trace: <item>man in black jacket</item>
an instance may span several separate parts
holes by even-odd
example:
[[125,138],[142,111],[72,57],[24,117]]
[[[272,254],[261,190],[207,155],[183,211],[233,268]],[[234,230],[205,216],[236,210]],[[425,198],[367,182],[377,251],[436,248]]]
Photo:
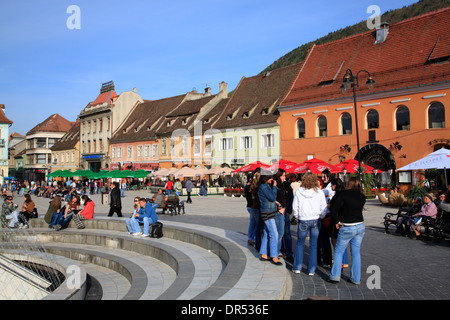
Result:
[[120,190],[119,183],[115,182],[112,185],[112,187],[110,195],[110,210],[108,216],[112,217],[115,211],[117,213],[118,217],[122,217],[121,208],[122,208],[121,199],[121,195]]

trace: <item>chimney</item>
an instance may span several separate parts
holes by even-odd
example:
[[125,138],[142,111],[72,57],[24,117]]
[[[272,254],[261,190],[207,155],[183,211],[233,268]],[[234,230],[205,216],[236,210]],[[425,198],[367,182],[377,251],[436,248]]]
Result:
[[205,90],[205,94],[204,95],[205,97],[210,96],[211,96],[211,88],[210,87],[206,87]]
[[376,30],[376,42],[374,43],[382,43],[386,41],[389,31],[389,23],[385,22],[382,22],[378,28]]
[[219,92],[225,96],[226,98],[228,95],[228,87],[227,83],[222,81],[219,85]]

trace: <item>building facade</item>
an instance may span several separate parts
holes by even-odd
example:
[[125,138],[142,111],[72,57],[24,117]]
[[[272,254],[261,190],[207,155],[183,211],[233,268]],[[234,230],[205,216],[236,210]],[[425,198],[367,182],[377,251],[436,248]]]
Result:
[[97,172],[104,169],[109,170],[111,160],[110,149],[110,139],[125,118],[136,104],[143,102],[142,98],[136,93],[136,89],[128,92],[124,92],[118,96],[115,89],[113,81],[102,84],[99,96],[92,102],[87,105],[80,113],[78,117],[80,121],[80,168],[84,170],[90,170]]
[[[334,165],[346,159],[354,158],[383,171],[391,172],[442,147],[450,148],[450,129],[448,125],[450,114],[450,45],[450,24],[450,9],[445,9],[390,25],[385,24],[379,29],[329,43],[311,47],[296,79],[280,106],[281,152],[283,158],[300,163],[312,157],[324,160]],[[354,82],[357,104],[355,110],[352,89],[342,92],[345,75],[357,76]],[[373,88],[366,86],[370,77],[376,82]],[[406,174],[405,181],[413,182],[410,174]]]
[[8,177],[9,173],[9,160],[8,162],[9,154],[9,150],[8,146],[9,140],[9,128],[13,122],[6,117],[5,112],[5,105],[1,103],[0,108],[0,183],[3,184],[4,177]]
[[72,127],[74,122],[71,122],[57,114],[53,114],[48,118],[29,131],[26,135],[26,148],[25,153],[26,157],[25,172],[25,179],[31,181],[45,180],[45,175],[52,171],[52,160],[51,149]]
[[80,153],[79,144],[80,122],[78,119],[71,129],[57,142],[50,148],[52,157],[51,165],[52,163],[51,171],[53,172],[59,170],[71,170],[72,172],[76,171],[79,167],[79,157]]
[[227,165],[233,168],[238,168],[258,160],[264,163],[270,164],[280,159],[280,128],[278,122],[279,114],[277,108],[279,104],[294,80],[300,65],[293,65],[248,78],[243,77],[224,107],[211,126],[210,132],[213,137],[213,166]]

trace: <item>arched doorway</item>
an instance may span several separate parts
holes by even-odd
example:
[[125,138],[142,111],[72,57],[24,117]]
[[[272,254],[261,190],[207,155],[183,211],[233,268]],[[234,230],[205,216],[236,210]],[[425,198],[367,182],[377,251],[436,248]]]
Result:
[[[362,163],[373,167],[376,169],[381,170],[384,172],[377,175],[377,184],[382,186],[386,185],[390,185],[392,177],[389,172],[395,172],[396,166],[395,160],[392,154],[389,149],[384,146],[380,144],[368,144],[361,148],[355,157],[355,161],[360,157]],[[392,169],[392,171],[389,170]]]
[[390,169],[394,170],[396,169],[396,165],[394,157],[390,151],[384,146],[380,144],[368,144],[360,149],[360,150],[355,157],[356,161],[360,157],[362,163],[373,167],[380,170],[387,171]]

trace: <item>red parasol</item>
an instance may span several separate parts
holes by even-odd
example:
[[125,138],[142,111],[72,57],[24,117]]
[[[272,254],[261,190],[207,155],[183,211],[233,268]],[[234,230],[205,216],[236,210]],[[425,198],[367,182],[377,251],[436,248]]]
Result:
[[245,172],[254,171],[258,168],[265,169],[269,167],[270,166],[266,164],[259,161],[256,161],[233,171],[234,172]]

